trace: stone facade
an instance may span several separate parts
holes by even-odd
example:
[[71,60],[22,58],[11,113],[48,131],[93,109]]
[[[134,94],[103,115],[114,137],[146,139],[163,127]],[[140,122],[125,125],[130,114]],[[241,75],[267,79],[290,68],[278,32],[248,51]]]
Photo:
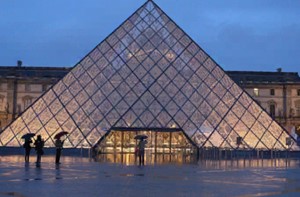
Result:
[[48,67],[23,67],[19,65],[15,67],[7,67],[1,66],[0,69],[0,128],[2,129],[13,120],[20,114],[45,91],[54,84],[60,79],[68,72],[70,68]]
[[288,72],[284,72],[280,69],[276,72],[256,72],[234,71],[227,71],[228,74],[245,90],[274,118],[284,127],[290,132],[300,130],[300,79],[298,73]]
[[[296,128],[300,128],[300,78],[298,73],[286,72],[279,70],[276,72],[259,72],[237,71],[226,71],[227,74],[253,97],[264,109],[284,127],[290,132]],[[70,68],[60,67],[25,67],[18,65],[20,66],[0,67],[0,127],[2,129],[19,115],[45,91],[54,84],[66,74],[67,74]]]

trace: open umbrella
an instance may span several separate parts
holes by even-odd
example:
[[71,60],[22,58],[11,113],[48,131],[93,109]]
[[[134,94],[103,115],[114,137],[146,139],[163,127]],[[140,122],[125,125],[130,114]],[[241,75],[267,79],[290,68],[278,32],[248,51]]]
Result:
[[21,138],[25,140],[29,140],[31,138],[35,136],[35,134],[33,133],[26,133],[28,134],[24,134]]
[[137,139],[141,140],[146,139],[149,137],[145,135],[136,135],[136,136],[133,138],[137,140]]
[[68,132],[64,131],[62,131],[58,133],[54,136],[54,139],[59,139],[63,136],[68,134]]

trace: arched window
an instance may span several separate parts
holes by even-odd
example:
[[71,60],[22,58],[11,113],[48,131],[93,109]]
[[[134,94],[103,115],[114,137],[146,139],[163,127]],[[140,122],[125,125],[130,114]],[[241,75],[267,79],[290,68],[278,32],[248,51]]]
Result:
[[26,95],[28,96],[24,96],[23,99],[24,109],[25,109],[32,104],[33,100],[33,97]]
[[300,100],[296,100],[298,101],[295,101],[295,105],[296,111],[295,109],[296,113],[296,117],[297,115],[299,118],[300,114]]
[[1,95],[0,96],[0,111],[5,111],[5,96]]
[[272,100],[268,102],[270,116],[274,118],[275,118],[276,114],[276,105],[277,105],[275,101]]

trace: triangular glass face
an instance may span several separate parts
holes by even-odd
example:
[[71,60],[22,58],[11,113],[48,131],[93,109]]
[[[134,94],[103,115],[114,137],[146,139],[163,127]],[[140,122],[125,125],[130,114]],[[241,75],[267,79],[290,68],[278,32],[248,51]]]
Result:
[[49,147],[54,146],[54,135],[61,131],[70,132],[65,142],[65,147],[94,147],[104,135],[113,127],[138,128],[175,128],[180,129],[199,147],[213,146],[223,148],[237,148],[237,137],[242,137],[242,147],[249,148],[272,149],[287,149],[285,139],[290,136],[246,93],[226,75],[224,71],[152,1],[148,1],[81,61],[61,80],[45,93],[18,118],[3,131],[0,137],[1,146],[22,146],[21,136],[29,132],[42,135]]

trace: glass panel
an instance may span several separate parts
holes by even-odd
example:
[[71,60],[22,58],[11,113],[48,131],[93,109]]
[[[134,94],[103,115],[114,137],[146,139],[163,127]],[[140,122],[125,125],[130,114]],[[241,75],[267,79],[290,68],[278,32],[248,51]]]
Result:
[[200,95],[204,98],[209,94],[210,90],[207,85],[204,84],[206,83],[201,83],[197,90]]
[[89,116],[94,123],[96,124],[100,122],[104,117],[102,113],[99,111],[101,110],[95,109]]
[[79,91],[81,91],[82,88],[78,81],[75,81],[69,88],[69,89],[73,96],[77,95]]
[[[102,56],[101,52],[97,49],[99,48],[97,48],[93,50],[89,55],[90,58],[95,62]],[[86,67],[88,68],[88,66],[89,68],[88,63]],[[83,62],[82,63],[84,66]],[[89,62],[91,62],[90,60]],[[91,63],[90,64],[91,66]]]
[[177,120],[177,122],[181,128],[183,125],[184,125],[187,120],[187,116],[180,110],[175,116],[175,120]]
[[213,109],[218,103],[220,101],[218,97],[212,92],[210,92],[206,99],[206,100],[210,105]]
[[56,99],[51,103],[50,107],[49,107],[52,113],[55,114],[63,107],[58,99]]
[[249,131],[249,130],[246,126],[242,121],[240,121],[235,125],[234,129],[237,134],[241,137],[244,137]]
[[[85,69],[87,69],[93,64],[93,60],[88,56],[86,57],[80,62],[81,66]],[[100,54],[98,53],[93,55],[95,59],[99,58]]]
[[33,120],[35,117],[36,119],[36,115],[32,108],[28,108],[22,115],[22,119],[24,120],[25,124],[27,124]]
[[199,109],[198,110],[202,113],[205,118],[208,117],[212,109],[209,104],[205,101],[203,101],[202,104],[201,104]]
[[228,107],[221,101],[216,105],[215,109],[218,114],[223,117],[227,112],[228,111]]
[[207,138],[198,131],[193,135],[192,140],[198,145],[196,146],[201,147],[206,140]]
[[51,88],[50,90],[46,91],[48,92],[44,94],[43,98],[47,105],[49,105],[56,97],[56,96],[52,90]]
[[49,108],[46,108],[39,116],[39,118],[43,124],[46,124],[52,117],[53,116]]
[[252,128],[251,127],[255,121],[255,118],[247,111],[246,111],[243,116],[242,119],[242,121],[246,124],[248,128]]
[[81,105],[85,103],[83,102],[87,102],[86,101],[89,97],[85,91],[83,90],[80,92],[79,92],[75,98],[79,105]]
[[251,130],[256,136],[260,139],[263,134],[266,130],[257,120],[252,127]]
[[87,136],[96,125],[88,118],[86,118],[79,126],[79,127],[82,132],[84,136]]
[[218,95],[218,97],[222,99],[227,90],[219,83],[214,87],[214,93]]
[[5,135],[2,134],[1,137],[1,141],[4,146],[6,146],[9,141],[11,141],[12,138],[14,138],[14,134],[13,130],[10,129],[10,127],[7,127],[5,130]]
[[229,111],[227,115],[225,117],[226,122],[232,127],[234,127],[238,120],[239,120],[236,116],[232,111]]
[[187,101],[182,108],[185,113],[188,117],[191,117],[194,112],[196,109],[195,107],[191,102]]
[[228,75],[224,75],[222,79],[220,79],[220,82],[225,88],[230,89],[231,85],[232,87],[233,82],[229,76]]
[[207,119],[210,123],[212,126],[213,124],[213,128],[217,128],[216,127],[219,123],[221,121],[221,117],[214,111],[212,111],[212,112]]
[[276,139],[267,131],[261,139],[262,142],[266,145],[268,149],[272,149],[275,143],[276,143]]
[[79,79],[79,82],[83,88],[84,87],[91,81],[91,79],[87,72],[86,72],[82,74]]
[[241,89],[238,85],[234,84],[233,84],[231,88],[228,90],[232,93],[233,97],[234,95],[237,99],[243,91]]
[[59,125],[63,125],[63,124],[69,117],[69,115],[65,109],[63,109],[59,112],[57,113],[55,117],[59,124]]
[[243,113],[244,115],[245,109],[239,102],[236,102],[232,109],[233,111],[237,116],[238,117],[242,117]]
[[215,67],[216,66],[215,62],[211,59],[210,58],[206,60],[203,64],[203,65],[208,71],[212,71]]
[[220,80],[220,78],[221,80],[224,74],[225,74],[223,70],[218,66],[216,66],[212,72],[212,73],[215,78]]
[[71,115],[76,111],[78,110],[79,106],[75,99],[74,99],[70,101],[65,108]]
[[239,101],[245,108],[249,108],[247,107],[252,103],[252,99],[245,93],[243,93],[239,99]]
[[248,144],[250,148],[255,148],[255,147],[258,142],[257,136],[256,138],[255,136],[250,130],[250,133],[249,131],[245,137],[244,136],[244,141]]
[[199,62],[203,64],[204,62],[208,57],[204,51],[202,50],[200,50],[195,56],[198,60]]
[[73,99],[73,96],[67,88],[66,92],[65,90],[64,93],[59,96],[61,102],[65,105],[72,99]]
[[233,105],[236,99],[234,98],[230,92],[227,92],[224,96],[222,100],[229,108]]
[[111,110],[113,106],[111,104],[108,100],[106,100],[100,104],[98,108],[101,112],[101,113],[105,115],[106,114]]
[[[60,128],[57,121],[53,118],[45,125],[45,128],[47,131],[49,135],[52,135],[53,134]],[[43,137],[47,139],[48,136],[45,136]]]
[[63,79],[64,80],[62,80],[67,87],[69,86],[76,80],[74,76],[70,71]]
[[146,111],[142,114],[140,118],[141,120],[142,121],[143,121],[146,126],[149,127],[151,122],[152,122],[154,118],[152,114],[152,113],[147,110],[148,111]]
[[207,137],[208,137],[213,133],[214,129],[214,128],[206,119],[202,125],[201,125],[200,129],[203,134]]
[[71,72],[77,80],[85,71],[82,65],[78,64],[78,65],[74,67],[71,71]]
[[53,88],[53,91],[58,95],[60,95],[66,88],[66,87],[62,81],[58,82]]
[[194,92],[192,96],[189,98],[190,100],[195,106],[196,107],[198,108],[202,102],[203,100],[202,96],[196,91],[197,92]]
[[197,133],[198,128],[196,127],[194,123],[188,120],[183,127],[183,129],[188,136],[190,136],[194,134],[196,131]]
[[197,110],[196,110],[192,116],[190,118],[192,122],[196,125],[200,125],[204,123],[203,122],[205,121],[205,119],[201,113]]
[[158,120],[164,128],[167,127],[168,124],[172,118],[169,116],[169,114],[164,111],[162,111],[158,116],[157,118]]
[[74,121],[74,123],[75,121],[77,125],[80,125],[86,117],[86,115],[82,109],[80,109],[76,111],[72,116],[72,117]]
[[260,117],[258,119],[261,124],[266,128],[268,128],[272,121],[272,119],[267,113],[263,111],[260,115]]
[[258,117],[262,111],[262,110],[255,102],[251,102],[253,103],[249,106],[248,110],[255,118],[259,118]]
[[269,132],[277,139],[279,139],[282,133],[283,132],[281,127],[274,121],[273,121],[268,129]]

